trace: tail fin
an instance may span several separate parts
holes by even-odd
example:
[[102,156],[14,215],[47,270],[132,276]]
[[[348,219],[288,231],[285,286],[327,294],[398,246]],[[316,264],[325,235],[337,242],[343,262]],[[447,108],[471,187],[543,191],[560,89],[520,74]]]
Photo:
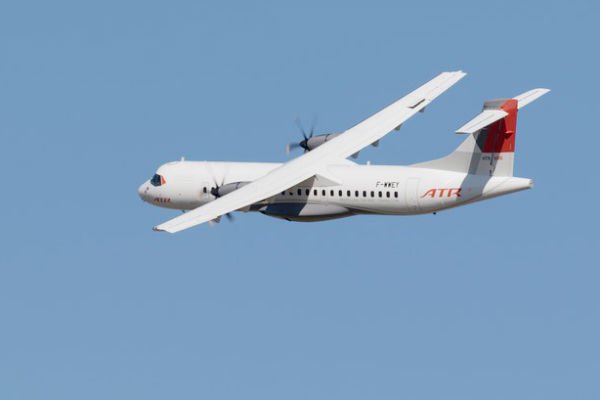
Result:
[[452,153],[445,157],[439,159],[413,165],[417,167],[448,170],[472,174],[483,175],[513,176],[513,171],[515,144],[517,116],[518,110],[547,93],[549,89],[533,89],[514,98],[508,99],[489,100],[484,103],[483,111],[469,122],[458,129],[456,133],[463,133],[469,135],[465,141]]

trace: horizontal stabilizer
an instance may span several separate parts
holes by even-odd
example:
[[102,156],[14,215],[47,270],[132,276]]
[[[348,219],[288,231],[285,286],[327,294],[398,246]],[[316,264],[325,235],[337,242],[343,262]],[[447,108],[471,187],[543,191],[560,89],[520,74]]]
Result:
[[[466,134],[473,134],[497,121],[505,118],[508,114],[502,107],[508,99],[499,99],[495,100],[489,100],[484,103],[483,111],[474,118],[458,129],[455,133]],[[517,101],[517,108],[520,109],[524,107],[550,91],[549,89],[537,88],[521,94],[512,99]]]
[[541,88],[537,88],[524,93],[513,98],[518,101],[518,109],[520,109],[532,102],[536,100],[550,91],[549,89]]
[[457,130],[456,133],[468,134],[472,134],[501,119],[507,116],[508,113],[500,109],[483,109],[485,110]]

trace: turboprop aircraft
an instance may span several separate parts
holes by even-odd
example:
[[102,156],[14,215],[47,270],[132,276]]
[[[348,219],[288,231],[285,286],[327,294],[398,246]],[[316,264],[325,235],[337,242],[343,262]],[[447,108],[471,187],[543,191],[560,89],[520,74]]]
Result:
[[348,159],[369,145],[377,145],[380,139],[400,126],[465,76],[464,71],[443,72],[407,95],[346,131],[334,135],[305,136],[303,141],[291,147],[303,147],[305,153],[285,163],[214,162],[185,160],[170,162],[159,167],[154,176],[139,187],[138,192],[143,200],[156,206],[185,211],[182,215],[154,227],[155,231],[178,232],[206,222],[218,223],[223,215],[229,217],[233,211],[257,211],[268,216],[294,221],[320,221],[362,214],[406,215],[431,213],[519,191],[533,187],[533,180],[513,176],[513,169],[517,116],[518,110],[547,93],[549,89],[534,89],[512,98],[485,101],[482,112],[456,131],[468,136],[455,151],[442,158],[407,166],[360,165]]

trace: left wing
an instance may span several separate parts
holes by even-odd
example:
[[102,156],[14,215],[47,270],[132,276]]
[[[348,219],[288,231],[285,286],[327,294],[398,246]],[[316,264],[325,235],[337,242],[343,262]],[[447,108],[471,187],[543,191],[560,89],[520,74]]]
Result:
[[282,165],[266,175],[218,199],[155,227],[154,230],[174,233],[210,221],[222,215],[248,206],[275,195],[313,176],[332,163],[346,158],[377,141],[421,110],[465,76],[463,71],[442,73],[404,97],[315,149]]

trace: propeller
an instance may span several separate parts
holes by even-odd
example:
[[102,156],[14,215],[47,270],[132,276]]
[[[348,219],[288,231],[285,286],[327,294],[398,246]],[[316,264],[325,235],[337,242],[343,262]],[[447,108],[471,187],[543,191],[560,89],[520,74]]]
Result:
[[310,131],[307,133],[300,119],[296,118],[295,122],[299,129],[303,137],[302,141],[290,143],[286,145],[286,154],[290,154],[291,151],[300,148],[304,149],[304,153],[305,152],[309,151],[307,141],[313,137],[317,118],[315,116],[311,124]]
[[[223,186],[225,182],[226,178],[226,171],[223,175],[220,183],[219,184],[217,180],[214,173],[210,174],[213,181],[213,187],[211,187],[210,192],[217,199],[221,197],[219,193],[219,188]],[[229,221],[232,222],[236,219],[234,217],[231,213],[227,213],[225,214],[224,214]],[[217,217],[215,220],[211,221],[211,225],[220,222],[220,217]]]

